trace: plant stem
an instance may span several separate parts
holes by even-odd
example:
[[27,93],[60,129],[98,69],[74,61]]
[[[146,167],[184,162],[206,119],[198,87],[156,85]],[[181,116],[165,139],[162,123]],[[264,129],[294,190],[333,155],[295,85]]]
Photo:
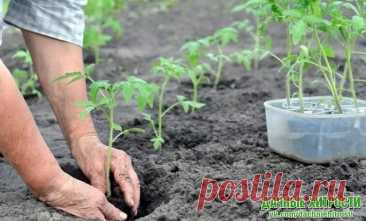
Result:
[[256,32],[255,36],[254,53],[255,55],[254,62],[253,64],[255,73],[257,73],[259,60],[259,55],[260,39],[260,23],[260,19],[258,18],[256,18]]
[[215,89],[216,89],[220,81],[222,73],[224,63],[223,58],[223,52],[221,47],[219,45],[218,47],[218,51],[219,53],[218,60],[219,58],[218,65],[216,76],[216,77],[214,85]]
[[98,47],[99,46],[97,46],[93,48],[94,53],[95,63],[98,64],[100,63],[100,51]]
[[[289,71],[286,75],[286,94],[287,104],[289,108],[291,104],[291,99],[290,101],[291,95],[291,82],[290,73]],[[292,41],[289,28],[288,26],[287,33],[287,58],[290,58],[292,54]]]
[[300,106],[300,112],[303,113],[304,111],[304,106],[303,89],[303,78],[304,64],[305,63],[301,62],[299,72],[299,77],[298,90],[298,94]]
[[291,103],[291,80],[289,75],[291,74],[289,73],[287,73],[286,76],[286,97],[288,109],[290,107]]
[[170,77],[166,77],[165,76],[164,81],[161,87],[159,99],[158,116],[158,137],[161,138],[162,138],[162,130],[163,124],[164,110],[163,112],[164,97],[167,85],[169,83],[170,79]]
[[340,83],[339,90],[339,97],[340,95],[343,99],[344,87],[347,79],[348,67],[348,63],[346,58],[346,61],[344,65],[344,68]]
[[145,133],[145,130],[138,128],[129,128],[131,129],[127,129],[119,133],[115,136],[113,137],[112,144],[120,137],[123,135],[133,132],[136,133]]
[[348,71],[348,76],[350,85],[350,89],[352,96],[353,102],[356,109],[358,111],[359,108],[357,98],[357,94],[355,89],[353,73],[352,62],[352,53],[353,47],[351,46],[352,44],[346,48],[346,55]]
[[[194,102],[198,102],[198,81],[196,84],[194,81],[193,86],[193,92],[192,99]],[[192,112],[196,111],[195,110],[195,109],[196,108],[192,107]]]
[[332,68],[328,60],[327,54],[326,53],[320,40],[319,35],[317,31],[315,31],[315,37],[317,41],[318,47],[319,47],[321,51],[321,55],[325,62],[326,63],[327,71],[322,71],[324,77],[328,85],[328,87],[333,97],[337,111],[339,114],[343,113],[342,108],[340,104],[340,97],[339,97],[336,85],[335,78]]
[[114,119],[114,109],[112,108],[110,108],[109,113],[109,136],[108,140],[107,157],[105,174],[107,186],[107,196],[110,197],[111,195],[111,191],[110,174],[110,170],[112,157],[112,153],[113,135],[114,131],[113,127]]
[[163,112],[162,117],[163,119],[164,117],[164,116],[174,108],[180,104],[180,102],[179,104],[178,102],[174,104],[169,107]]

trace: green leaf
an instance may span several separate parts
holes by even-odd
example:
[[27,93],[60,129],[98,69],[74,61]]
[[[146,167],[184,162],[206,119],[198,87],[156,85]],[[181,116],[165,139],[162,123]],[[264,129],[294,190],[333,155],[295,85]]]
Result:
[[323,45],[323,49],[327,57],[332,58],[336,57],[335,56],[335,53],[332,47],[331,46]]
[[111,28],[111,29],[118,38],[122,37],[123,33],[123,28],[121,24],[117,19],[113,18],[108,18],[105,22],[103,26],[106,28]]
[[114,123],[112,123],[112,128],[117,131],[122,131],[122,127],[118,124]]
[[238,4],[240,5],[236,5],[232,10],[232,12],[239,12],[243,11],[247,8],[247,4]]
[[177,99],[179,103],[182,107],[184,111],[184,112],[188,113],[191,108],[194,109],[199,109],[206,105],[205,104],[197,102],[191,101],[186,99],[186,97],[182,96],[177,96]]
[[292,41],[293,39],[294,44],[298,44],[302,40],[306,33],[306,25],[304,21],[302,20],[301,20],[291,25],[290,31],[291,37],[292,35]]
[[159,137],[157,137],[152,139],[151,140],[151,141],[153,144],[154,149],[156,150],[160,150],[162,146],[165,142],[163,138]]
[[284,16],[287,17],[291,18],[291,19],[295,18],[297,19],[302,17],[303,15],[301,11],[297,9],[287,9],[289,10],[284,10],[283,13]]
[[89,77],[94,73],[95,69],[95,64],[89,64],[85,66],[84,71],[85,76]]
[[27,50],[18,50],[13,56],[13,58],[18,59],[22,61],[26,64],[28,65],[32,65],[33,64],[31,55],[29,51]]
[[106,81],[95,81],[90,85],[89,96],[92,102],[97,103],[98,97],[98,93],[102,90],[107,90],[110,86],[110,84]]
[[353,10],[355,14],[356,13],[358,16],[359,14],[359,12],[357,8],[352,4],[348,2],[346,2],[342,4],[344,5],[343,6],[346,8]]
[[238,41],[238,31],[233,27],[224,27],[226,28],[219,29],[219,30],[215,32],[214,37],[218,44],[225,46],[231,43],[234,43]]
[[141,112],[145,110],[147,102],[146,101],[145,97],[140,95],[140,96],[137,97],[137,102],[138,110]]
[[196,41],[193,41],[185,43],[181,49],[185,55],[186,59],[190,65],[194,66],[198,64],[202,54],[202,45],[200,42]]
[[134,89],[133,85],[129,82],[127,82],[123,84],[122,91],[123,98],[126,102],[130,102],[132,98],[134,90]]
[[65,80],[68,80],[67,84],[70,84],[74,82],[75,81],[85,78],[85,76],[80,72],[69,72],[71,73],[66,73],[63,75],[59,77],[52,81],[55,82],[61,81]]
[[156,65],[154,65],[153,70],[154,73],[161,74],[168,77],[172,77],[176,79],[178,79],[183,75],[187,73],[185,68],[184,67],[179,61],[175,60],[172,58],[162,58],[161,57]]
[[235,62],[239,64],[243,65],[246,70],[250,71],[252,67],[252,62],[254,58],[254,52],[253,52],[249,50],[244,50],[240,52],[236,52],[231,55],[232,59]]
[[356,32],[361,33],[365,31],[365,22],[364,18],[363,18],[359,16],[353,16],[352,19],[352,29]]
[[124,131],[125,136],[126,135],[128,135],[130,133],[145,133],[146,131],[144,129],[140,128],[130,128]]

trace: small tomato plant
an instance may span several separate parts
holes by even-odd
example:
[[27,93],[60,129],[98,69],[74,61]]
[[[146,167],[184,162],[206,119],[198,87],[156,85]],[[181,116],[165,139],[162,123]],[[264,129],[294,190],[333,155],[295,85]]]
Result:
[[268,33],[268,27],[270,23],[273,19],[272,10],[274,9],[272,4],[273,0],[246,0],[241,3],[235,6],[231,11],[235,13],[240,12],[244,12],[250,15],[254,18],[254,25],[249,24],[248,20],[237,22],[234,24],[240,29],[244,29],[250,36],[253,40],[254,43],[252,48],[246,49],[233,55],[235,60],[239,63],[243,64],[246,69],[249,70],[254,66],[254,70],[257,70],[259,61],[265,58],[268,54],[268,50],[270,50],[272,46],[272,41]]
[[42,95],[40,91],[39,92],[39,87],[38,78],[33,69],[33,64],[31,56],[28,50],[19,50],[14,54],[13,58],[18,60],[22,62],[22,63],[25,67],[25,69],[19,69],[17,68],[13,70],[13,75],[17,85],[23,96],[36,96],[40,98]]
[[[88,1],[88,2],[85,8],[86,20],[86,28],[84,34],[84,39],[83,41],[84,47],[93,51],[96,63],[100,63],[100,48],[108,43],[114,37],[118,38],[122,37],[123,33],[123,28],[121,24],[117,18],[118,14],[124,7],[125,1],[123,0],[105,0],[101,1]],[[111,30],[114,35],[115,36],[108,34],[107,30]]]
[[146,120],[150,123],[154,133],[154,138],[151,139],[153,146],[156,150],[160,149],[165,142],[164,137],[163,131],[164,123],[164,117],[172,110],[178,106],[181,106],[186,113],[190,111],[190,109],[196,109],[203,108],[204,104],[197,102],[189,100],[183,96],[177,96],[177,102],[171,105],[164,109],[166,103],[165,98],[167,88],[171,81],[172,80],[179,80],[183,75],[187,74],[185,68],[177,61],[173,59],[169,58],[161,58],[158,62],[153,68],[153,72],[162,76],[163,79],[160,85],[158,95],[158,104],[157,117],[155,118],[150,114],[145,113],[144,115]]
[[198,97],[198,91],[200,86],[204,81],[208,79],[205,74],[210,71],[209,65],[203,61],[204,56],[206,51],[206,49],[209,45],[209,38],[204,38],[195,41],[191,41],[184,44],[181,50],[184,55],[186,66],[186,72],[190,79],[192,83],[193,87],[192,100],[195,102],[199,102]]
[[136,101],[139,112],[143,112],[146,107],[152,108],[154,101],[154,96],[158,89],[156,85],[148,83],[145,81],[136,77],[131,76],[126,80],[113,83],[103,80],[96,81],[91,77],[88,70],[83,73],[78,72],[76,73],[68,73],[56,80],[69,79],[68,84],[81,79],[86,79],[91,82],[88,94],[90,98],[86,101],[81,101],[77,104],[85,110],[79,114],[81,118],[83,118],[93,111],[98,110],[102,112],[107,120],[109,127],[108,146],[106,166],[105,173],[106,171],[107,195],[111,196],[110,172],[110,168],[112,153],[112,144],[120,137],[132,133],[143,133],[145,130],[138,128],[125,128],[119,124],[116,123],[115,118],[115,110],[120,102],[131,103],[129,102]]
[[[283,68],[287,70],[286,90],[288,107],[290,106],[291,90],[291,84],[297,87],[297,95],[300,101],[300,111],[304,111],[303,96],[303,77],[304,73],[309,66],[313,66],[323,78],[325,84],[333,98],[334,105],[337,113],[343,113],[341,102],[345,92],[349,92],[352,96],[355,108],[357,109],[357,95],[355,86],[355,82],[352,64],[352,58],[355,53],[356,42],[365,34],[366,25],[363,9],[365,5],[365,1],[337,1],[333,0],[325,1],[316,0],[295,2],[291,1],[283,0],[281,1],[272,1],[272,9],[277,20],[286,24],[288,32],[287,46],[288,50],[287,56],[281,59],[275,55],[271,54],[282,63]],[[345,59],[343,66],[343,73],[339,73],[339,67],[334,59],[336,55],[334,48],[334,43],[339,43],[343,51]]]
[[216,31],[213,35],[208,37],[210,45],[211,46],[215,48],[216,48],[216,52],[212,53],[208,53],[207,56],[209,59],[217,64],[217,66],[216,70],[214,74],[215,77],[214,86],[216,88],[220,82],[225,63],[232,62],[230,56],[226,55],[224,51],[224,48],[231,43],[236,43],[238,40],[238,31],[236,28],[232,27],[226,27]]

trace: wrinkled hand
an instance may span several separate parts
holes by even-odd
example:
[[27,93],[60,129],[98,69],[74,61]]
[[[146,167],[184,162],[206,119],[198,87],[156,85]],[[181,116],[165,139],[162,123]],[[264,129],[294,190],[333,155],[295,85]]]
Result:
[[[77,141],[71,144],[72,153],[78,164],[85,175],[89,178],[92,185],[96,188],[105,193],[107,189],[105,174],[105,170],[107,151],[107,146],[100,142],[99,137],[92,135],[88,135],[78,139]],[[112,173],[116,182],[119,186],[122,193],[123,193],[124,199],[127,204],[132,210],[136,216],[140,200],[140,187],[138,177],[133,168],[132,163],[128,155],[123,151],[115,149],[112,149],[111,173]]]
[[49,183],[44,193],[40,194],[34,193],[39,199],[50,206],[64,211],[75,216],[88,219],[96,219],[104,221],[107,219],[110,220],[126,220],[128,216],[108,202],[104,194],[97,189],[72,177],[65,173],[56,177],[51,181]]

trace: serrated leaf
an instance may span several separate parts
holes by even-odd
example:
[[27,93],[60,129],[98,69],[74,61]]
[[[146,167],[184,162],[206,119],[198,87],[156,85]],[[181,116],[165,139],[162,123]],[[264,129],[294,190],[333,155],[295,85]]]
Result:
[[123,83],[122,90],[122,94],[123,98],[126,102],[130,102],[132,98],[134,90],[133,85],[131,83],[127,82],[124,85]]
[[139,95],[137,98],[137,102],[138,110],[141,112],[145,110],[147,104],[146,100],[144,96]]
[[301,20],[291,25],[290,32],[290,33],[292,37],[292,41],[296,44],[300,43],[301,39],[302,40],[306,33],[306,25],[304,21],[302,20]]
[[352,19],[352,29],[356,32],[361,33],[365,31],[365,22],[364,18],[363,18],[359,16],[353,16]]
[[224,46],[230,44],[228,43],[233,43],[238,41],[238,32],[235,28],[231,27],[225,27],[227,28],[223,28],[215,32],[214,37],[218,43]]
[[110,84],[106,81],[95,81],[90,85],[89,96],[92,102],[96,103],[97,102],[97,98],[98,94],[101,90],[107,90],[110,86]]
[[164,139],[160,137],[156,137],[156,138],[151,139],[151,141],[153,144],[154,149],[157,150],[161,149],[162,145],[165,143]]

